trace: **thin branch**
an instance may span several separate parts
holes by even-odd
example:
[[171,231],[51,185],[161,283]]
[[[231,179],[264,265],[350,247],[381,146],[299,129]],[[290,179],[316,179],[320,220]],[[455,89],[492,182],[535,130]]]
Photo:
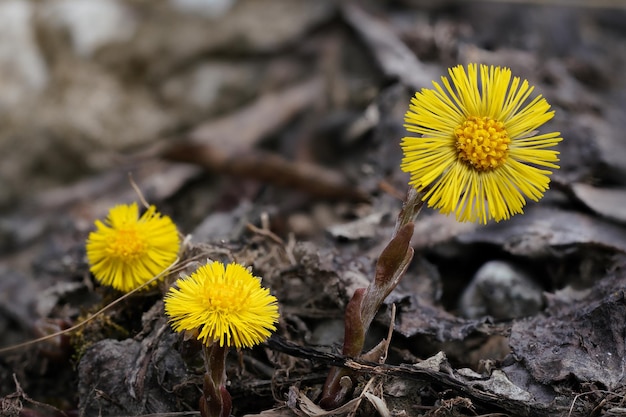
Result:
[[145,288],[163,276],[175,267],[179,260],[177,257],[174,262],[167,267],[162,272],[155,276],[145,283],[131,291],[123,295],[109,304],[105,306],[83,321],[68,328],[42,337],[18,344],[6,347],[0,349],[0,354],[1,354],[29,346],[67,334],[79,329],[106,311],[137,292]]

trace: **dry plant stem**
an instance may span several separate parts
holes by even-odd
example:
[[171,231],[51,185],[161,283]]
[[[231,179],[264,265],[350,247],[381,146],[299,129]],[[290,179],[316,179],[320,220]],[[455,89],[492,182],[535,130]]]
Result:
[[68,334],[82,327],[103,313],[127,298],[145,288],[168,273],[174,271],[180,259],[177,257],[172,264],[171,264],[160,273],[149,280],[145,283],[108,304],[86,319],[70,327],[42,337],[25,342],[10,346],[0,348],[0,355],[10,351],[16,350],[64,335]]
[[205,367],[206,369],[203,381],[203,394],[200,399],[199,409],[202,417],[229,417],[232,407],[232,401],[230,395],[225,387],[226,378],[225,369],[225,364],[228,347],[224,346],[220,346],[219,343],[214,343],[210,346],[203,346],[203,350],[205,358]]
[[[410,245],[414,229],[413,221],[423,205],[422,199],[423,193],[419,193],[411,188],[408,193],[402,209],[398,216],[392,239],[382,252],[376,264],[376,274],[375,278],[368,287],[356,290],[346,308],[343,352],[345,356],[356,358],[360,356],[363,349],[366,333],[377,312],[385,299],[399,283],[412,259],[414,252]],[[333,409],[344,403],[351,389],[346,389],[346,378],[350,379],[352,389],[355,384],[353,373],[344,368],[332,367],[322,390],[320,405],[326,409]]]
[[368,200],[367,194],[350,183],[342,173],[315,164],[302,161],[296,162],[287,160],[279,154],[257,150],[241,150],[229,151],[220,147],[203,144],[187,143],[181,143],[173,146],[161,155],[166,159],[171,161],[191,163],[198,165],[210,171],[242,178],[249,178],[278,186],[299,189],[317,197],[331,199],[363,202]]
[[410,222],[414,222],[417,216],[421,210],[424,204],[423,197],[428,192],[428,188],[420,192],[416,191],[413,187],[409,187],[406,197],[401,210],[397,218],[395,228],[392,237],[393,239],[403,227]]

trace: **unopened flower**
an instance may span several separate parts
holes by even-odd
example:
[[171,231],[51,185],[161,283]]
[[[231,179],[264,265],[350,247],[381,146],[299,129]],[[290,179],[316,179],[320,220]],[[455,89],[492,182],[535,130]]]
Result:
[[511,75],[510,69],[483,65],[470,64],[466,70],[462,65],[449,69],[450,79],[442,77],[442,85],[433,81],[434,89],[423,89],[415,95],[405,116],[405,126],[409,132],[418,133],[420,137],[405,137],[401,144],[404,154],[401,169],[411,174],[410,184],[419,191],[425,191],[424,199],[430,207],[438,208],[443,214],[455,213],[457,220],[486,222],[492,218],[499,221],[521,212],[527,198],[536,201],[542,197],[549,184],[551,171],[545,168],[558,169],[558,152],[550,149],[562,140],[559,131],[536,135],[536,130],[555,115],[547,101],[539,95],[525,104],[533,90],[527,81]]
[[176,260],[178,254],[180,243],[178,232],[176,226],[168,216],[161,216],[154,206],[150,206],[140,218],[137,203],[129,205],[119,205],[112,208],[104,222],[97,220],[95,224],[97,230],[90,233],[86,245],[87,256],[91,272],[100,283],[128,293],[162,272]]
[[219,262],[210,262],[199,268],[189,276],[178,279],[173,287],[169,290],[164,299],[166,313],[169,317],[175,331],[197,332],[197,338],[208,346],[219,341],[219,346],[251,347],[266,340],[276,328],[275,324],[279,318],[277,299],[269,293],[268,289],[262,287],[260,279],[252,275],[248,269],[236,263],[225,265]]

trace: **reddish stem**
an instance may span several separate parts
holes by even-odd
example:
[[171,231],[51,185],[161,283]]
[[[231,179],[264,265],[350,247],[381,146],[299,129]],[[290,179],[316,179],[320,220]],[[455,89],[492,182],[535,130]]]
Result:
[[232,407],[232,403],[231,398],[225,387],[226,378],[225,369],[225,365],[228,348],[217,343],[214,343],[210,346],[203,346],[203,350],[205,357],[205,366],[206,370],[203,381],[203,394],[200,399],[200,412],[202,417],[229,417]]

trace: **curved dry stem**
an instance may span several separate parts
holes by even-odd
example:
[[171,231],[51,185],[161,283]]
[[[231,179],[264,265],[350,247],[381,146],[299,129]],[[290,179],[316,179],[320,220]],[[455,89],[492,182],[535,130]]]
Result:
[[36,344],[45,341],[53,339],[59,336],[65,335],[79,329],[103,313],[135,293],[145,288],[166,274],[176,266],[180,259],[177,257],[172,264],[171,264],[160,273],[149,280],[145,283],[133,290],[123,295],[119,298],[108,304],[86,319],[66,329],[38,338],[26,342],[2,348],[0,348],[0,354],[2,354],[18,349]]

